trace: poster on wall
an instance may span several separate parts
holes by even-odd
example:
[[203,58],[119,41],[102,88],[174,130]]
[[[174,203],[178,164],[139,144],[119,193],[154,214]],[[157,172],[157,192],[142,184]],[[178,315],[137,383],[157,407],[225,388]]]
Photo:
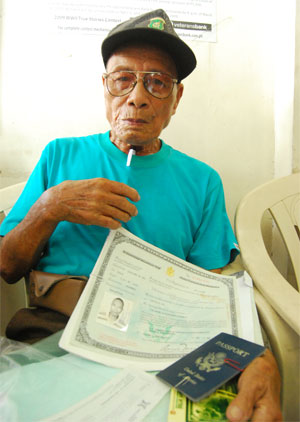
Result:
[[206,42],[216,42],[216,0],[149,0],[145,1],[137,0],[129,0],[122,4],[119,0],[111,0],[107,3],[100,0],[92,0],[85,2],[82,0],[64,0],[63,2],[55,0],[48,0],[48,17],[50,17],[52,31],[69,34],[88,34],[104,38],[111,28],[125,20],[151,10],[162,8],[166,11],[172,21],[177,34],[184,39],[189,40],[198,40]]

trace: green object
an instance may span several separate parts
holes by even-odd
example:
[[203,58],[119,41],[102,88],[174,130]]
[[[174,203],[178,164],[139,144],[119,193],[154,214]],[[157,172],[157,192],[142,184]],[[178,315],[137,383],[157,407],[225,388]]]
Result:
[[236,397],[237,393],[237,388],[235,380],[231,380],[218,389],[213,393],[205,399],[198,402],[193,402],[187,399],[187,415],[186,422],[199,422],[222,421],[227,421],[226,414],[226,410],[231,401]]

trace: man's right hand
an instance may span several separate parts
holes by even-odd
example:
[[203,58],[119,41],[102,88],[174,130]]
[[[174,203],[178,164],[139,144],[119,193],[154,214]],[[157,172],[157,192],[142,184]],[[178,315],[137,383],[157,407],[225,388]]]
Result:
[[137,207],[130,201],[137,202],[140,198],[138,192],[125,184],[100,178],[86,180],[74,181],[66,181],[45,191],[31,208],[23,220],[2,239],[0,246],[0,269],[1,277],[9,283],[14,283],[27,273],[38,262],[48,240],[60,221],[68,221],[74,223],[88,225],[97,225],[111,229],[116,229],[120,227],[122,222],[128,222],[132,217],[137,215]]
[[118,182],[102,178],[74,181],[65,181],[58,185],[51,188],[44,192],[39,201],[47,206],[47,217],[55,221],[67,221],[80,224],[89,225],[97,225],[111,229],[116,229],[121,226],[121,222],[127,222],[138,213],[136,206],[129,201],[137,202],[140,198],[138,192],[134,189],[125,184]]

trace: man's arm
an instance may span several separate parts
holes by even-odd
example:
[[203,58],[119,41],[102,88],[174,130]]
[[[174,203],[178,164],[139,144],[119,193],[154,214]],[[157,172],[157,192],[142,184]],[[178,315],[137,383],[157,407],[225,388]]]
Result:
[[251,363],[244,371],[240,377],[238,383],[238,395],[228,406],[226,414],[228,419],[232,422],[242,422],[250,420],[253,422],[282,422],[282,416],[280,406],[280,393],[281,379],[275,359],[271,352],[267,350],[264,355],[255,359]]
[[129,200],[138,202],[139,196],[136,190],[122,183],[100,178],[78,181],[66,181],[45,191],[32,207],[24,219],[2,239],[0,247],[0,269],[1,277],[9,283],[14,283],[27,273],[38,262],[47,242],[60,221],[68,221],[74,223],[88,225],[97,225],[111,229],[115,229],[121,226],[121,221],[126,222],[133,216],[137,215],[137,208]]

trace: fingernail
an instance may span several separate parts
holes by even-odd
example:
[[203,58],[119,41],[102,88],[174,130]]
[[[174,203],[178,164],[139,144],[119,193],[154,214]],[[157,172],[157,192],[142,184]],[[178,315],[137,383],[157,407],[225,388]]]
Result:
[[232,419],[237,420],[237,421],[242,420],[243,414],[242,410],[238,407],[236,406],[234,406],[230,408],[230,415]]

